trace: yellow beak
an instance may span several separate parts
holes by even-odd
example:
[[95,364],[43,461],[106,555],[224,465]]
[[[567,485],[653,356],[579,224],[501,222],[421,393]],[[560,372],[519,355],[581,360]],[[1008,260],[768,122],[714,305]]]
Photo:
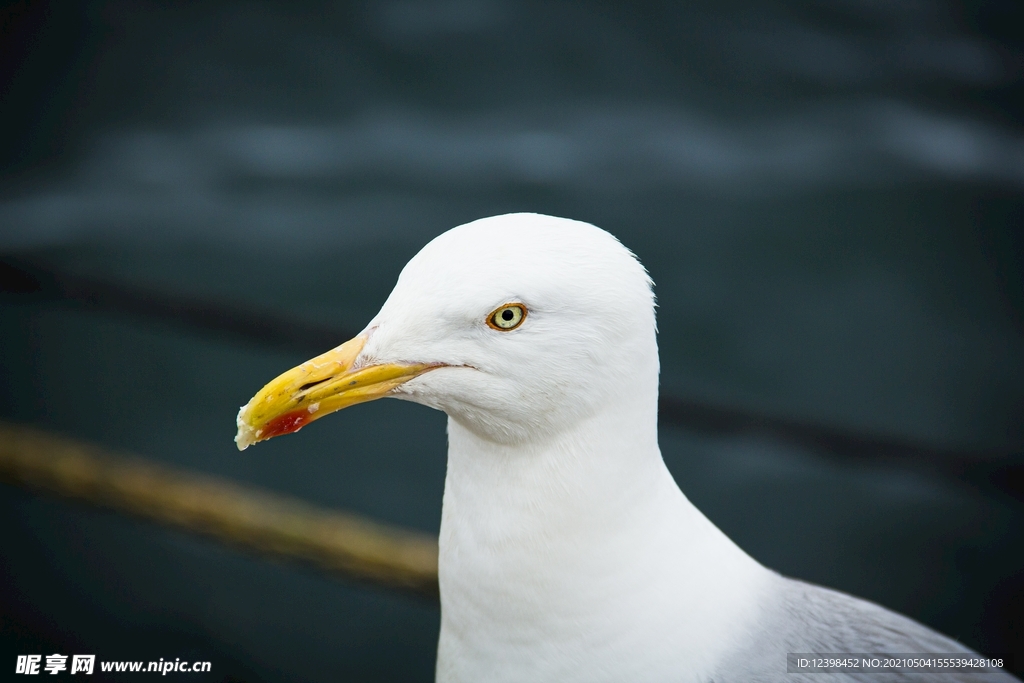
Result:
[[265,386],[240,410],[237,419],[238,430],[235,441],[240,451],[255,443],[297,431],[307,424],[326,415],[356,404],[382,398],[398,386],[441,365],[437,364],[385,364],[365,366],[353,370],[353,364],[367,341],[366,337],[361,335],[280,375]]

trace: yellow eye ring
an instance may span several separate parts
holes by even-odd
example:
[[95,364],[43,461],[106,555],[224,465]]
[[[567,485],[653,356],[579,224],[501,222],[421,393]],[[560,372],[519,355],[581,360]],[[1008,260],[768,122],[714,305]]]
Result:
[[499,331],[510,331],[520,326],[527,316],[527,310],[524,304],[518,303],[503,304],[495,310],[488,316],[487,321],[488,326]]

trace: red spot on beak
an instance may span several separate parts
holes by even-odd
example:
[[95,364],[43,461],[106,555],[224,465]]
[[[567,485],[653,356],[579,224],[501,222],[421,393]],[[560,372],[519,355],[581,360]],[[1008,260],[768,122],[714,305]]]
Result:
[[259,440],[264,440],[298,431],[310,421],[311,415],[307,410],[296,410],[279,416],[269,421],[263,428],[259,436]]

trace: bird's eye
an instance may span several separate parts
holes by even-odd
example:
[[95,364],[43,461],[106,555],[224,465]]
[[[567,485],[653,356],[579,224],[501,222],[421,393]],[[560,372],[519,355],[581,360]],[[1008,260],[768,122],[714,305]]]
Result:
[[527,314],[527,308],[522,304],[514,303],[516,304],[506,304],[499,307],[488,316],[487,323],[492,328],[501,331],[509,331],[514,329],[521,325]]

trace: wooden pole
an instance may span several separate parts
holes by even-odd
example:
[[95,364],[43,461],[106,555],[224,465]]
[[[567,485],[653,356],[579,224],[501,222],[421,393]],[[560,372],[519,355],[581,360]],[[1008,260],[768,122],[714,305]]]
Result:
[[0,422],[0,481],[137,516],[270,555],[302,560],[343,576],[416,593],[437,599],[437,540],[431,536],[378,523],[350,514],[317,508],[302,501],[201,474],[174,469],[137,458],[110,454],[99,448],[23,426]]

